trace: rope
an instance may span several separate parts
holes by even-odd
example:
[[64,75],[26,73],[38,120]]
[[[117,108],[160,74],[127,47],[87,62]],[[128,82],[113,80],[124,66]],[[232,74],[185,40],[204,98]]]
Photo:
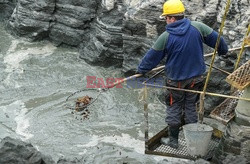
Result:
[[204,107],[205,93],[207,88],[208,82],[209,81],[212,70],[212,66],[213,66],[216,54],[216,50],[217,51],[220,40],[220,38],[222,34],[223,29],[227,14],[230,6],[230,2],[232,1],[228,0],[226,6],[224,15],[222,21],[220,28],[218,37],[216,43],[213,55],[211,61],[207,77],[205,83],[203,90],[203,91],[200,96],[200,101],[199,116],[199,120],[202,124],[203,122],[204,111]]
[[148,150],[148,146],[147,143],[149,139],[148,134],[149,129],[148,118],[148,105],[147,101],[148,95],[147,85],[145,83],[145,86],[143,90],[144,91],[143,93],[144,109],[145,126],[145,150]]
[[[211,67],[222,72],[228,75],[232,74],[224,70],[214,66]],[[209,64],[205,63],[205,65],[210,66]]]
[[[193,90],[178,88],[166,86],[157,85],[153,84],[148,84],[148,83],[145,85],[157,88],[169,89],[174,90],[189,92],[194,93],[202,94],[204,92],[202,91]],[[209,92],[204,93],[207,95],[220,97],[229,98],[241,100],[250,101],[250,98],[240,97],[232,96],[221,94],[220,94]]]

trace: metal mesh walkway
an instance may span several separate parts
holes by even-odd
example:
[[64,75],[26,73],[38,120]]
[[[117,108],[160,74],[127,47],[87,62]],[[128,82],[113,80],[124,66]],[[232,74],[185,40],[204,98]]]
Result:
[[[179,138],[178,143],[179,141],[179,145],[178,149],[175,149],[170,147],[166,145],[161,144],[160,141],[161,137],[165,137],[166,135],[166,131],[164,134],[164,131],[162,131],[159,133],[154,137],[150,139],[148,146],[148,150],[146,150],[146,154],[150,154],[161,155],[165,156],[181,158],[192,159],[197,159],[197,157],[196,156],[192,156],[188,154],[187,149],[186,142],[184,136],[183,131],[180,131]],[[206,160],[211,159],[213,155],[214,149],[219,145],[219,141],[220,139],[213,136],[209,144],[207,155],[203,157],[200,157]]]

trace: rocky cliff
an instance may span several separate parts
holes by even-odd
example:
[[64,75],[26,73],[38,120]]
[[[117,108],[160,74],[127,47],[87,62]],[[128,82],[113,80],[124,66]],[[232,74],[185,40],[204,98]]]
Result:
[[[159,19],[162,9],[163,0],[158,1],[154,0],[105,0],[100,1],[96,0],[92,1],[83,0],[42,0],[35,2],[31,0],[20,0],[16,2],[13,0],[0,0],[1,13],[9,13],[4,15],[8,22],[8,26],[11,32],[16,35],[26,37],[35,40],[49,38],[58,45],[65,44],[78,47],[82,58],[93,64],[108,63],[116,64],[123,67],[125,71],[133,69],[137,66],[139,60],[153,43],[157,36],[164,31],[165,22]],[[250,1],[246,0],[237,1],[232,0],[230,9],[224,29],[224,36],[231,47],[236,47],[240,46],[244,34],[249,21],[250,10],[248,10]],[[197,20],[202,21],[218,31],[226,3],[226,0],[186,0],[182,2],[186,5],[186,16],[192,20]],[[15,7],[11,7],[13,3],[16,3]]]
[[12,13],[16,5],[16,1],[14,0],[0,0],[0,21],[7,20],[8,20]]
[[46,156],[42,154],[35,148],[30,144],[17,139],[9,138],[11,137],[7,137],[3,139],[2,139],[0,143],[0,163],[7,163],[11,164],[18,163],[25,163],[40,164],[44,163],[49,164],[53,164],[55,163],[50,156]]
[[53,160],[51,156],[45,155],[35,148],[32,144],[24,142],[19,139],[9,138],[11,137],[4,137],[0,142],[0,163],[3,164],[78,164],[87,163],[82,159],[76,159],[78,158],[72,159],[67,159],[62,157],[56,162]]

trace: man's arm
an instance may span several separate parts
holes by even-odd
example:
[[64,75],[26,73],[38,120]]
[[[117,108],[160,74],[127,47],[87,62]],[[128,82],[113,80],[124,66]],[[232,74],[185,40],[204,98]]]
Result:
[[151,49],[149,50],[143,58],[141,62],[138,67],[137,72],[143,74],[147,73],[149,71],[158,65],[163,58],[164,58],[165,54],[166,54],[165,49],[168,39],[169,33],[166,31],[162,33],[158,38]]
[[[216,43],[218,35],[218,33],[211,28],[205,24],[201,22],[193,21],[191,23],[192,27],[193,26],[201,33],[203,40],[204,43],[209,46],[213,48],[215,48]],[[220,39],[220,42],[218,48],[218,54],[221,55],[225,55],[228,51],[228,47],[223,38],[222,36]]]
[[[213,48],[215,48],[216,43],[218,35],[218,33],[214,31],[211,31],[213,32],[206,37],[204,37],[204,43],[209,46]],[[218,48],[218,55],[226,55],[226,54],[228,51],[228,47],[226,43],[223,38],[224,37],[220,37],[220,42]]]
[[138,67],[137,72],[141,74],[144,74],[148,72],[157,66],[164,57],[165,55],[164,50],[154,50],[152,47],[146,54],[141,61]]

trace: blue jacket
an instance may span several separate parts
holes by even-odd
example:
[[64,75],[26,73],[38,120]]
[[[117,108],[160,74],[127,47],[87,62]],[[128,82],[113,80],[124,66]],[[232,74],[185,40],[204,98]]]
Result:
[[[166,26],[166,31],[159,36],[154,45],[146,54],[143,58],[141,62],[138,67],[138,73],[145,73],[149,71],[158,65],[163,58],[166,57],[165,68],[165,72],[168,79],[179,81],[180,80],[185,80],[197,76],[202,75],[206,70],[203,53],[203,43],[213,48],[215,48],[216,41],[219,34],[206,25],[202,23],[194,21],[185,18],[170,24]],[[218,49],[218,55],[226,55],[228,48],[223,38],[221,36],[220,43]]]

